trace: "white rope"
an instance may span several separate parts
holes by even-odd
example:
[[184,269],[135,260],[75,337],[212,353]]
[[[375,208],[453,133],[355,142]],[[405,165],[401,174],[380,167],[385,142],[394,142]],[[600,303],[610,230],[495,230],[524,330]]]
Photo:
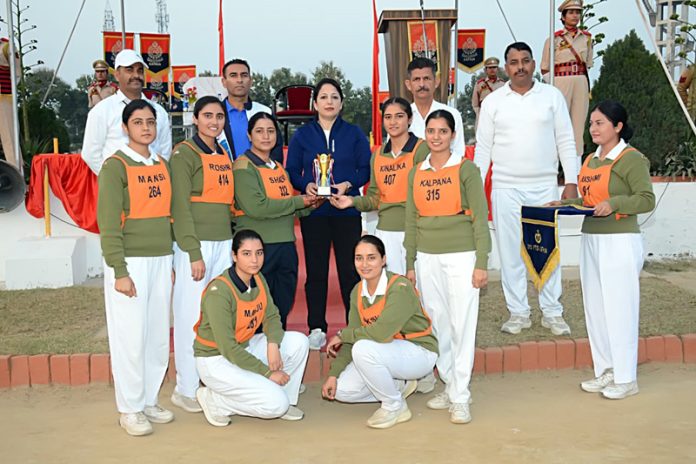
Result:
[[505,22],[511,35],[513,39],[513,41],[517,42],[517,40],[508,20],[506,15],[501,5],[499,0],[496,0],[496,2]]
[[679,95],[670,73],[656,43],[653,35],[651,32],[649,24],[643,10],[640,5],[640,0],[635,0],[636,5],[643,21],[646,32],[654,48],[654,51],[658,58],[665,74],[669,82],[676,99],[682,110],[695,136],[696,134],[696,126],[690,116],[686,106]]
[[58,72],[62,64],[63,60],[80,17],[84,6],[87,0],[83,0],[79,10],[73,26],[70,33],[66,44],[64,48],[58,63],[55,69],[51,80],[44,96],[41,103],[41,106],[44,106],[45,104]]

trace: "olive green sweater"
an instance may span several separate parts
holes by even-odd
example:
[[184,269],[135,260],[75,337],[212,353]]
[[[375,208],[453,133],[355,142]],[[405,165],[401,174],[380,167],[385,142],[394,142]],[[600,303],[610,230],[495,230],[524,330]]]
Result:
[[473,162],[466,160],[460,166],[460,191],[462,208],[472,210],[472,215],[459,214],[454,216],[419,216],[413,198],[413,183],[417,165],[409,172],[409,184],[406,208],[406,224],[404,244],[407,253],[406,260],[408,270],[413,270],[417,251],[430,254],[439,254],[470,251],[476,251],[475,268],[486,270],[488,263],[488,258],[491,248],[491,241],[488,223],[488,208],[479,169]]
[[[258,296],[260,289],[253,286],[249,292],[241,293],[229,277],[229,268],[218,277],[230,283],[234,290],[216,278],[209,283],[201,301],[201,309],[200,324],[198,328],[198,335],[205,340],[213,341],[217,344],[217,348],[209,347],[202,344],[197,340],[194,341],[194,356],[199,357],[209,357],[221,355],[230,362],[243,369],[268,377],[272,372],[266,364],[246,350],[248,342],[238,343],[235,337],[237,314],[236,299],[232,292],[233,290],[241,300],[252,301]],[[264,286],[268,301],[263,320],[263,331],[269,343],[281,344],[284,335],[278,310],[274,303],[266,281],[262,275],[258,273],[260,282]]]
[[[115,278],[121,278],[129,275],[125,259],[127,257],[153,257],[164,256],[172,254],[172,239],[170,218],[166,217],[147,219],[127,219],[121,227],[122,214],[128,215],[130,211],[130,202],[126,169],[122,162],[112,157],[104,162],[98,177],[98,193],[97,216],[102,252],[106,265],[114,269]],[[115,152],[130,166],[143,166],[144,164],[135,161],[121,151]],[[162,162],[158,159],[155,164]]]
[[[405,223],[405,208],[406,202],[386,204],[380,202],[380,193],[376,179],[375,166],[375,157],[378,156],[394,159],[394,154],[391,150],[391,144],[389,141],[385,146],[374,152],[370,161],[371,172],[368,190],[364,196],[356,197],[353,198],[354,206],[357,210],[364,212],[378,210],[378,221],[377,228],[384,231],[404,231]],[[420,139],[411,134],[411,137],[400,154],[398,154],[397,159],[412,153],[415,148],[414,159],[414,165],[424,160],[429,152],[427,144],[423,142],[416,148],[415,146]]]
[[[303,216],[310,213],[310,208],[305,208],[302,196],[293,196],[283,199],[272,199],[267,196],[259,169],[248,155],[244,154],[236,160],[233,169],[235,185],[235,202],[236,208],[241,210],[246,214],[235,217],[235,230],[248,229],[255,230],[267,244],[274,243],[295,242],[294,225],[295,216]],[[276,165],[275,170],[283,169]]]
[[[655,200],[649,170],[649,161],[644,155],[637,151],[625,153],[612,167],[609,183],[609,203],[613,211],[611,215],[604,217],[597,217],[589,216],[585,218],[582,227],[582,232],[591,234],[628,233],[640,233],[637,214],[649,212],[655,208]],[[594,168],[610,164],[614,161],[610,159],[601,160],[593,155],[588,155],[593,157],[589,162],[589,167]],[[563,200],[564,204],[582,205],[582,198]],[[623,214],[628,216],[616,220],[616,214]]]
[[[329,376],[338,376],[352,360],[352,347],[355,342],[364,339],[371,340],[381,343],[387,343],[392,341],[397,333],[407,334],[420,332],[426,330],[430,322],[421,309],[420,301],[411,282],[403,276],[399,276],[384,296],[377,296],[373,304],[387,298],[384,308],[378,319],[367,327],[362,325],[358,310],[357,299],[362,298],[363,305],[367,307],[371,306],[368,299],[359,294],[359,282],[352,291],[350,299],[349,321],[347,327],[342,330],[340,337],[343,343],[336,358],[331,364]],[[438,354],[438,343],[431,331],[431,334],[411,339],[410,341]],[[387,271],[387,279],[391,279],[394,274]]]
[[[229,204],[191,202],[191,197],[201,195],[203,188],[203,168],[201,158],[198,152],[186,144],[179,144],[173,152],[170,162],[172,181],[172,212],[174,237],[180,249],[188,253],[190,262],[198,261],[202,258],[200,241],[222,241],[232,239],[231,221],[232,217]],[[195,141],[188,139],[189,143],[196,147]],[[218,156],[228,156],[222,153]]]

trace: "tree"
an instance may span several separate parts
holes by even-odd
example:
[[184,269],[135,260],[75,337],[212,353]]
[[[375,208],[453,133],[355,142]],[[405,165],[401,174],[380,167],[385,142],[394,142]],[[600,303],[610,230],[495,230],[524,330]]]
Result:
[[[36,50],[38,42],[36,39],[28,40],[25,35],[28,32],[36,29],[36,25],[27,25],[28,19],[24,17],[24,13],[29,9],[29,5],[22,7],[19,0],[7,0],[11,5],[11,11],[14,16],[13,21],[13,32],[10,36],[16,39],[17,47],[16,49],[19,56],[20,72],[18,86],[18,103],[20,106],[22,118],[21,125],[24,145],[28,146],[33,145],[32,142],[30,132],[33,127],[29,119],[29,105],[27,105],[30,95],[27,90],[26,79],[31,73],[31,69],[44,63],[40,60],[32,64],[27,64],[26,56]],[[0,21],[7,24],[4,20]]]
[[[629,123],[636,131],[631,143],[643,152],[651,161],[652,169],[660,168],[665,154],[672,151],[687,138],[688,127],[671,88],[671,84],[664,74],[656,56],[648,51],[633,29],[627,36],[614,42],[606,48],[599,76],[592,90],[592,104],[608,99],[612,99],[621,102],[627,109],[629,116]],[[590,147],[595,148],[586,129],[585,134],[585,143]]]
[[250,98],[254,101],[256,101],[270,107],[273,102],[273,94],[269,85],[269,79],[264,75],[260,73],[252,73],[252,86],[250,90]]
[[290,69],[291,68],[283,67],[274,70],[269,78],[269,85],[272,92],[274,94],[284,87],[291,85],[304,85],[310,83],[307,77],[304,73],[298,72],[293,73]]
[[[93,81],[91,75],[84,75],[76,80],[76,87],[74,88],[58,77],[54,81],[45,106],[53,110],[59,118],[65,125],[66,132],[70,138],[66,141],[68,148],[70,143],[77,144],[82,142],[88,111],[86,86]],[[46,68],[39,68],[27,77],[26,85],[30,100],[40,101],[44,96],[53,75],[53,70]]]

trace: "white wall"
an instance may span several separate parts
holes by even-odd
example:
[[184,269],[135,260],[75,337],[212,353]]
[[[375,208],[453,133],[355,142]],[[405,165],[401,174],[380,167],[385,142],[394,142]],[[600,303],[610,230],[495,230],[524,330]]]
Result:
[[[638,221],[641,225],[645,242],[645,251],[648,259],[691,257],[696,256],[696,197],[696,182],[682,182],[678,183],[653,183],[658,205],[654,213],[640,216]],[[5,260],[9,250],[14,246],[17,240],[24,237],[43,236],[44,224],[43,219],[34,219],[21,206],[9,213],[0,214],[0,282],[5,280]],[[86,236],[87,271],[89,276],[96,276],[102,274],[101,253],[98,236],[52,218],[53,236]],[[564,266],[578,265],[581,217],[561,217],[560,221],[561,263]],[[51,197],[51,211],[58,217],[72,223],[58,199]],[[489,265],[493,269],[499,269],[499,262],[495,244]]]

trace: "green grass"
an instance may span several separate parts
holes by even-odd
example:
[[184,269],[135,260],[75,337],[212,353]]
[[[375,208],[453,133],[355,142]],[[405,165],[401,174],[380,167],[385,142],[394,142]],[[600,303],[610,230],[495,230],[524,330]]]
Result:
[[[104,334],[105,320],[102,288],[74,287],[62,289],[46,289],[26,291],[0,291],[0,354],[18,354],[100,352],[108,352],[108,344]],[[641,313],[640,332],[642,336],[669,334],[696,333],[696,294],[687,292],[659,278],[643,278],[641,282]],[[504,334],[499,331],[501,325],[508,316],[499,282],[492,282],[486,292],[481,298],[477,334],[477,346],[484,347],[511,344],[532,340],[543,340],[556,338],[540,326],[540,313],[535,292],[530,288],[529,300],[532,308],[533,327],[516,336]],[[564,281],[562,302],[565,308],[565,317],[573,332],[572,338],[586,337],[586,332],[579,281]]]

